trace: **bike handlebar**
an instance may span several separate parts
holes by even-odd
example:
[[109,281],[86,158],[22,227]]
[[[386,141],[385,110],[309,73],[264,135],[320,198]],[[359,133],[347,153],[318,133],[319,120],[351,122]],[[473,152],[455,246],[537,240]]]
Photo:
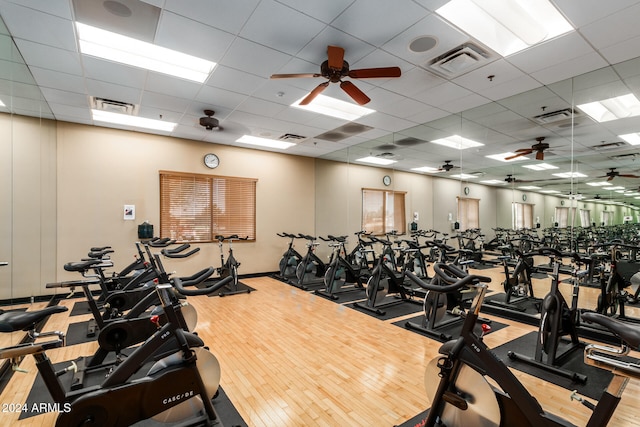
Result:
[[480,282],[490,282],[491,278],[485,276],[471,275],[466,275],[464,278],[456,279],[450,277],[453,281],[453,283],[448,285],[442,286],[437,284],[427,283],[418,277],[411,271],[406,271],[406,277],[427,291],[431,291],[441,293],[446,293],[456,291],[461,288],[471,284],[476,284]]
[[185,278],[176,277],[171,279],[171,281],[180,294],[187,296],[191,296],[206,295],[214,292],[221,288],[233,280],[233,276],[230,275],[220,280],[202,288],[190,289],[186,289],[187,286],[194,286],[203,282],[212,275],[215,270],[212,266],[190,276]]
[[190,247],[190,244],[186,243],[176,248],[170,249],[162,249],[161,252],[163,255],[169,258],[185,258],[198,252],[201,248],[196,248],[186,253],[181,253]]

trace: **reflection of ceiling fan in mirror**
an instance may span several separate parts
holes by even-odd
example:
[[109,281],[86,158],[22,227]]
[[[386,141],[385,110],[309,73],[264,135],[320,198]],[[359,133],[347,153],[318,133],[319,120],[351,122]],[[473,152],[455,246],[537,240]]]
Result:
[[607,182],[612,180],[616,177],[633,178],[640,178],[640,176],[631,174],[622,174],[619,172],[615,170],[618,168],[610,168],[610,171],[608,172],[604,175],[599,177],[600,178],[607,178]]
[[511,160],[519,157],[524,156],[531,154],[535,152],[537,156],[535,156],[537,160],[544,160],[544,151],[550,148],[548,143],[544,143],[545,137],[536,137],[536,144],[532,145],[531,148],[521,149],[515,150],[516,154],[505,158],[505,160]]
[[512,174],[507,174],[506,178],[504,180],[505,182],[510,183],[532,183],[543,182],[556,181],[566,179],[564,178],[550,178],[534,180],[524,180],[518,179]]
[[294,74],[275,74],[271,75],[271,79],[286,78],[296,78],[323,77],[329,80],[320,84],[307,95],[300,103],[300,105],[307,105],[331,83],[340,83],[340,87],[359,105],[363,105],[369,102],[370,98],[366,95],[350,81],[343,81],[342,77],[348,77],[356,79],[367,78],[389,78],[400,77],[401,71],[399,67],[388,67],[350,70],[349,65],[344,59],[344,48],[336,46],[328,46],[327,53],[328,59],[321,64],[320,73]]
[[445,160],[443,165],[437,170],[441,171],[445,171],[448,172],[453,169],[455,168],[458,169],[459,167],[452,164],[451,165],[452,160]]

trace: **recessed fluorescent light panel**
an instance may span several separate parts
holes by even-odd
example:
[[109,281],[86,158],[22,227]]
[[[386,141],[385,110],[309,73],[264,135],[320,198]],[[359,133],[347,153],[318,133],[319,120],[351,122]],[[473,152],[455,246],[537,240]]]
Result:
[[529,1],[525,0],[453,0],[436,10],[438,14],[470,35],[488,46],[502,56],[507,56],[537,44],[573,30],[572,26],[548,0]]
[[379,157],[371,156],[370,156],[354,160],[356,161],[366,163],[368,163],[378,165],[388,165],[392,164],[396,162],[396,160],[387,159]]
[[465,179],[474,179],[478,177],[475,175],[460,173],[462,174],[458,174],[452,175],[450,176],[454,178]]
[[347,102],[323,95],[318,95],[312,102],[306,105],[302,105],[298,104],[304,99],[304,97],[294,102],[291,106],[294,107],[345,120],[352,121],[376,111],[356,104]]
[[484,146],[484,144],[462,137],[458,135],[452,135],[452,136],[444,138],[433,140],[430,142],[437,144],[460,150],[475,147]]
[[412,168],[411,171],[430,173],[439,173],[444,171],[445,170],[441,169],[426,166],[424,167]]
[[84,54],[125,64],[202,83],[206,80],[215,67],[216,63],[142,41],[77,22],[76,26],[78,34],[80,51]]
[[123,125],[170,132],[175,128],[176,123],[174,123],[128,115],[99,110],[92,109],[92,117],[94,121],[101,122]]
[[579,172],[566,172],[564,173],[555,173],[551,175],[553,175],[562,178],[575,178],[586,177],[588,176]]
[[615,186],[613,187],[609,187],[605,189],[609,191],[614,190],[622,190],[626,189],[622,186]]
[[547,194],[557,194],[561,192],[557,190],[542,190],[539,192]]
[[625,95],[594,102],[578,105],[576,106],[598,122],[605,122],[640,115],[640,101],[632,94]]
[[517,155],[517,153],[511,152],[507,152],[505,153],[490,155],[485,156],[485,157],[496,160],[504,162],[511,162],[516,161],[529,160],[529,158],[525,156],[521,156],[513,158],[507,159],[508,157],[512,157]]
[[545,163],[536,163],[538,164],[524,165],[521,167],[527,168],[531,170],[538,171],[549,170],[554,169],[558,169],[558,167]]
[[601,181],[599,182],[591,182],[585,183],[588,185],[598,187],[607,186],[612,185],[612,184],[606,181]]
[[640,133],[630,133],[632,134],[619,135],[620,138],[624,140],[631,145],[640,145]]
[[481,183],[491,185],[502,185],[506,184],[506,182],[502,180],[493,179],[491,180],[484,180],[479,182]]
[[529,190],[536,190],[541,189],[541,187],[535,186],[519,186],[518,189]]
[[275,140],[266,138],[257,137],[249,135],[244,135],[235,141],[235,142],[269,148],[284,149],[290,148],[290,147],[296,145],[293,143],[279,140]]

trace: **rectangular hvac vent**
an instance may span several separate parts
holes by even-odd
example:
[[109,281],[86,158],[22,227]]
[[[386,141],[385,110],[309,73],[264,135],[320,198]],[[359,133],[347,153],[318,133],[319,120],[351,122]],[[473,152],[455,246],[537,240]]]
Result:
[[467,72],[482,65],[489,57],[488,53],[471,43],[466,43],[430,61],[428,67],[440,75],[449,77]]
[[624,154],[613,156],[612,156],[609,158],[616,160],[635,159],[635,157],[638,155],[635,153],[626,153],[628,154]]
[[595,150],[600,151],[614,149],[621,146],[625,145],[623,142],[619,141],[615,142],[607,143],[605,143],[591,147]]
[[91,97],[91,105],[93,109],[110,112],[121,114],[132,115],[136,115],[138,109],[136,105],[129,103],[96,97]]
[[571,118],[572,116],[576,114],[576,111],[570,108],[567,108],[559,110],[541,114],[533,117],[536,122],[540,124],[548,124],[557,122]]

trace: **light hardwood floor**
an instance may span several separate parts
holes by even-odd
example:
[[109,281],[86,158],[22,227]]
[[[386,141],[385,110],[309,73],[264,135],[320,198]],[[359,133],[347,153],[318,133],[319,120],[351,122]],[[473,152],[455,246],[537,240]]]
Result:
[[[252,426],[391,426],[409,419],[429,406],[424,386],[425,365],[436,355],[440,343],[392,324],[397,319],[382,321],[272,279],[265,277],[242,280],[255,288],[256,292],[226,297],[189,297],[189,302],[197,309],[199,316],[197,331],[220,361],[222,372],[221,385],[245,421]],[[563,416],[577,425],[584,425],[590,413],[585,407],[569,399],[570,391],[518,371],[514,371],[547,410]],[[640,426],[640,382],[631,381],[610,426]],[[33,358],[23,360],[21,367],[31,372],[27,374],[15,374],[0,397],[0,402],[24,402],[35,375]],[[485,341],[491,348],[536,329],[534,327],[498,319],[510,326],[486,336]],[[45,414],[19,421],[16,414],[0,414],[0,425],[33,426],[54,425],[55,414]],[[96,343],[89,343],[55,350],[49,353],[53,362],[93,353]],[[66,329],[68,315],[63,313],[52,316],[44,329]],[[595,303],[595,290],[584,287],[581,291],[581,306],[590,307]],[[491,286],[500,291],[501,271],[496,268],[477,272],[495,277]],[[548,280],[540,280],[535,283],[541,295],[548,289]]]

